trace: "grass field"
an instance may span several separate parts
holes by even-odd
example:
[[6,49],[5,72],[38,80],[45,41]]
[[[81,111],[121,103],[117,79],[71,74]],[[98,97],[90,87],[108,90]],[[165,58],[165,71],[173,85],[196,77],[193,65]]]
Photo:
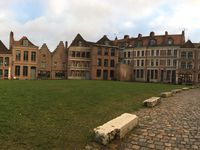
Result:
[[56,81],[0,81],[0,149],[39,149],[43,150],[50,149],[81,149],[85,144],[91,140],[93,128],[98,126],[119,115],[125,112],[132,112],[142,107],[142,101],[146,98],[157,95],[161,92],[179,87],[175,85],[159,84],[129,83],[125,82],[99,81],[82,81],[68,80],[64,81],[60,80]]

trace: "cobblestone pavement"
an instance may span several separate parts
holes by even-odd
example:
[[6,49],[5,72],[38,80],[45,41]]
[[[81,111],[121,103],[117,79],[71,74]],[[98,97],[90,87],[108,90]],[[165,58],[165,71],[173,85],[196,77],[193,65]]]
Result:
[[161,104],[153,108],[145,108],[133,113],[139,116],[139,124],[137,128],[136,128],[122,140],[115,141],[110,144],[106,147],[100,147],[95,145],[96,148],[91,148],[93,149],[116,150],[130,150],[134,149],[141,150],[148,150],[152,149],[163,150],[183,150],[200,149],[200,89],[194,89],[182,92],[177,94],[172,97],[163,99]]

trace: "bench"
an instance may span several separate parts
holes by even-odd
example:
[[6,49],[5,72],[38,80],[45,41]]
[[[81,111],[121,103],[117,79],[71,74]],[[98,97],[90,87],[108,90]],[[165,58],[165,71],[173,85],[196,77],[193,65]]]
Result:
[[138,125],[138,117],[136,115],[127,113],[125,113],[120,116],[94,129],[95,137],[95,141],[96,141],[104,145],[108,144],[111,141],[117,138],[122,138],[130,131],[136,126]]
[[152,97],[148,99],[143,102],[143,104],[147,107],[154,107],[155,106],[161,102],[161,98],[159,97]]
[[161,97],[165,98],[170,97],[173,95],[172,92],[162,92],[161,95]]

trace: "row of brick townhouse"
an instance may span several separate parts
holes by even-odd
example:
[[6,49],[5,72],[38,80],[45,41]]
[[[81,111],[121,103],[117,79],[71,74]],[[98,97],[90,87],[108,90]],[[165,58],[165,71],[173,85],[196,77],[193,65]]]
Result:
[[122,80],[129,81],[152,82],[174,83],[175,84],[200,83],[200,43],[193,43],[189,40],[185,42],[185,34],[183,30],[181,34],[169,34],[166,32],[162,35],[156,35],[153,31],[147,36],[143,36],[139,33],[137,37],[129,37],[129,35],[125,35],[122,39],[115,38],[114,40],[110,40],[106,35],[96,42],[87,41],[78,33],[68,48],[68,43],[60,42],[55,50],[51,52],[46,44],[43,44],[40,48],[32,43],[26,36],[17,41],[14,38],[14,33],[10,32],[10,37],[9,50],[0,40],[0,79],[22,79],[20,80],[28,79],[81,79],[104,80]]

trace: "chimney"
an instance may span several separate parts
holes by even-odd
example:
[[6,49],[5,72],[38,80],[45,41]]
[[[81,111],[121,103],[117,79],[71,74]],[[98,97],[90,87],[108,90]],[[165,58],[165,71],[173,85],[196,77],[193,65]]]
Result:
[[141,38],[142,36],[143,35],[139,33],[138,36],[138,38]]
[[129,39],[129,35],[124,35],[124,39]]
[[154,32],[150,32],[150,37],[152,37],[156,34]]
[[9,45],[9,49],[11,50],[13,46],[14,42],[14,34],[11,30],[10,34]]
[[183,30],[182,33],[183,36],[185,36],[185,30]]
[[168,32],[166,30],[165,33],[166,37],[168,34]]

